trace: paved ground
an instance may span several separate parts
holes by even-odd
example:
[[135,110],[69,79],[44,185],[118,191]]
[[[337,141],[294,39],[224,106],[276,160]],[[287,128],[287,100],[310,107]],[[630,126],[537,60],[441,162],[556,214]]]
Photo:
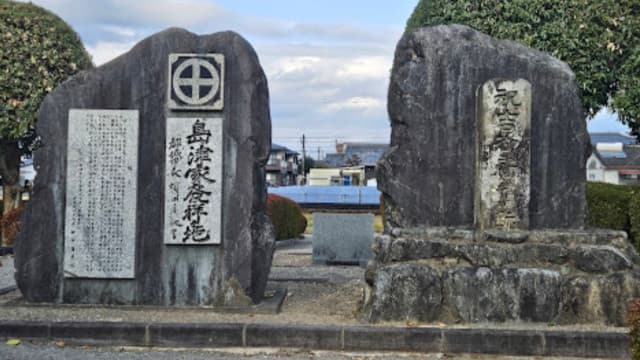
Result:
[[[539,357],[528,357],[469,355],[423,354],[401,353],[359,353],[314,351],[291,349],[275,349],[271,348],[251,349],[232,348],[228,349],[155,349],[124,347],[77,347],[51,343],[27,343],[14,346],[0,344],[0,359],[7,360],[34,360],[38,359],[63,360],[106,360],[119,359],[142,360],[206,360],[241,359],[278,360],[283,359],[318,360],[410,360],[414,359],[435,360],[492,360],[496,359],[509,360],[534,360],[543,359]],[[569,360],[577,358],[550,358],[545,359]]]

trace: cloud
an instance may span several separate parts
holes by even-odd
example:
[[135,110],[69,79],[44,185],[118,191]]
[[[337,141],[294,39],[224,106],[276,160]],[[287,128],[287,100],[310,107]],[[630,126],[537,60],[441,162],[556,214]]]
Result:
[[330,103],[324,106],[323,110],[333,112],[344,110],[356,110],[375,111],[379,111],[384,109],[385,103],[383,99],[370,97],[365,97],[357,96],[344,100]]
[[99,27],[103,30],[122,37],[133,37],[138,33],[135,29],[128,27],[117,26],[111,25],[103,25]]
[[135,42],[131,41],[129,42],[99,42],[93,46],[86,46],[87,50],[91,55],[93,59],[94,64],[97,66],[101,65],[130,50],[135,44]]
[[403,29],[380,26],[375,28],[349,23],[326,23],[294,21],[277,18],[246,16],[232,11],[210,1],[198,0],[112,0],[92,1],[70,0],[33,0],[38,4],[55,12],[79,31],[97,66],[102,64],[129,50],[136,42],[149,35],[170,26],[180,26],[199,33],[209,33],[222,30],[234,30],[246,37],[255,46],[269,83],[274,141],[296,146],[303,131],[308,135],[310,148],[321,147],[323,152],[331,151],[335,140],[387,142],[389,137],[389,126],[386,109],[386,95],[395,44]]
[[221,7],[211,2],[200,0],[113,0],[91,1],[65,0],[35,0],[37,4],[51,10],[68,21],[80,24],[85,23],[104,25],[123,25],[137,27],[195,26],[211,21],[216,18],[223,18],[227,12]]

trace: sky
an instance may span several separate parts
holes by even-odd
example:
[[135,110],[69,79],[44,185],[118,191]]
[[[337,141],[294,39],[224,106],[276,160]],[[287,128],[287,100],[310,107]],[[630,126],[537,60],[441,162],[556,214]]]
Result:
[[[269,83],[273,142],[302,152],[301,137],[305,133],[307,153],[315,158],[335,151],[335,142],[356,141],[389,143],[390,128],[386,107],[386,96],[395,45],[401,36],[406,22],[418,0],[272,0],[268,1],[246,0],[32,0],[32,2],[53,12],[62,18],[78,32],[96,65],[100,65],[129,50],[135,43],[156,32],[175,26],[200,34],[205,34],[226,30],[237,31],[255,47]],[[588,123],[589,131],[628,132],[628,128],[617,122],[616,115],[604,110]]]

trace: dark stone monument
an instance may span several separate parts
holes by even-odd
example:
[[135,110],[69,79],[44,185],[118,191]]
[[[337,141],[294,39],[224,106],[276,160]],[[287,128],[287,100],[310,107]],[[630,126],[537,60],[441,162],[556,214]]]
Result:
[[574,75],[567,65],[549,55],[510,41],[494,39],[464,25],[427,27],[405,34],[398,44],[390,83],[388,107],[392,128],[390,148],[379,163],[377,180],[384,197],[386,218],[385,233],[374,241],[374,258],[367,267],[364,313],[369,320],[406,320],[459,322],[512,321],[623,324],[628,299],[640,295],[640,259],[624,232],[585,228],[585,163],[590,149],[585,120]]
[[352,214],[330,213],[313,213],[313,243],[312,256],[314,263],[327,264],[355,264],[364,266],[372,256],[371,250],[374,236],[374,231],[373,227],[374,219],[374,214]]
[[32,302],[170,305],[227,305],[231,302],[261,301],[271,263],[274,239],[272,227],[265,213],[266,193],[264,168],[270,149],[271,129],[267,82],[255,52],[249,43],[235,33],[227,32],[198,36],[182,29],[170,29],[143,40],[127,53],[98,68],[78,74],[48,95],[41,106],[37,129],[44,145],[33,155],[38,172],[31,201],[25,213],[15,253],[16,281],[25,298]]

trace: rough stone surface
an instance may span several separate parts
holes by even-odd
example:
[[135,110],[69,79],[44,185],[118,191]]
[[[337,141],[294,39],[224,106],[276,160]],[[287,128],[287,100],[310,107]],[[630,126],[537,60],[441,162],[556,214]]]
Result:
[[437,270],[417,264],[401,264],[381,267],[377,272],[373,292],[376,299],[369,311],[368,317],[374,321],[381,320],[412,320],[429,321],[438,317],[442,300],[442,289],[441,276]]
[[629,300],[640,296],[640,270],[635,269],[630,271],[598,276],[580,275],[568,277],[565,281],[563,287],[563,311],[562,322],[591,323],[603,323],[610,325],[625,326],[627,322],[626,315]]
[[384,195],[388,224],[400,227],[456,226],[471,227],[474,223],[474,197],[476,145],[476,90],[490,79],[525,79],[531,83],[531,163],[529,223],[531,229],[556,228],[583,228],[585,224],[585,165],[589,144],[583,110],[579,98],[574,74],[566,64],[548,55],[511,41],[494,39],[463,25],[426,27],[404,35],[397,45],[388,96],[388,107],[392,130],[390,148],[381,161],[378,171],[378,186]]
[[561,277],[558,272],[539,269],[500,269],[478,268],[461,268],[446,272],[444,278],[445,300],[451,307],[453,318],[467,322],[484,322],[488,321],[499,322],[520,320],[529,321],[546,322],[554,320],[558,316],[561,305]]
[[[27,300],[34,302],[70,302],[151,304],[160,305],[212,303],[231,277],[235,277],[245,292],[254,301],[260,300],[265,288],[273,250],[273,230],[264,212],[266,197],[264,166],[269,155],[271,130],[267,82],[254,50],[243,38],[232,32],[223,32],[205,36],[198,36],[187,31],[173,28],[152,36],[140,42],[131,51],[100,67],[77,75],[60,86],[43,101],[37,129],[43,140],[43,147],[35,153],[35,166],[38,172],[31,201],[22,220],[24,225],[15,249],[16,280]],[[137,206],[136,253],[135,280],[64,279],[62,273],[66,181],[65,177],[68,124],[68,113],[70,108],[89,109],[137,109],[140,113],[140,128]],[[222,53],[226,58],[223,113],[224,153],[222,213],[222,245],[198,247],[163,245],[163,238],[165,121],[168,116],[181,115],[167,111],[168,59],[170,53]]]
[[618,271],[632,268],[632,264],[629,258],[620,251],[612,246],[579,246],[574,256],[574,260],[577,268],[586,272],[592,272],[603,273],[611,271]]
[[313,258],[314,262],[326,263],[329,262],[365,264],[372,256],[373,230],[373,224],[374,218],[373,214],[347,214],[313,213],[314,232],[313,237]]

